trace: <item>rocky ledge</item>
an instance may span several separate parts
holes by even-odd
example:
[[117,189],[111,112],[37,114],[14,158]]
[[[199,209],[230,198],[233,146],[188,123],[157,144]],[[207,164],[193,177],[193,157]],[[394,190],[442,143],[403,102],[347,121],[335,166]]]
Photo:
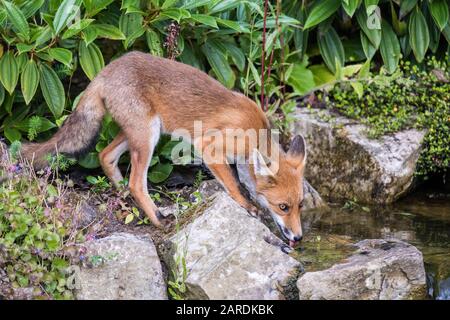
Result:
[[302,108],[296,111],[294,124],[292,130],[293,134],[300,134],[304,136],[307,143],[308,157],[305,176],[323,197],[333,199],[355,199],[360,202],[371,203],[390,203],[409,191],[413,185],[415,170],[425,132],[412,129],[403,131],[376,139],[371,139],[366,136],[367,127],[343,117],[333,115],[326,110],[321,110]]

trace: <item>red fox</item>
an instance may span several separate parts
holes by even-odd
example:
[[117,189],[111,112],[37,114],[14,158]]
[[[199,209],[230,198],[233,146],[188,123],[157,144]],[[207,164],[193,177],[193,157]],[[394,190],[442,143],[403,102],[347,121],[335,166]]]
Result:
[[118,166],[119,157],[128,150],[131,158],[131,171],[129,181],[130,191],[137,203],[154,225],[161,227],[162,216],[149,196],[147,188],[147,172],[153,151],[162,133],[170,134],[183,127],[192,137],[194,122],[201,121],[204,138],[193,142],[195,148],[201,152],[213,148],[212,152],[202,154],[203,160],[213,174],[234,200],[252,214],[257,214],[258,210],[240,191],[238,182],[229,164],[232,157],[250,160],[249,171],[261,204],[266,207],[291,245],[302,238],[300,214],[303,197],[303,173],[306,159],[305,142],[301,136],[296,136],[291,143],[290,150],[286,153],[276,144],[280,151],[278,157],[268,164],[258,149],[263,142],[273,146],[270,135],[263,141],[257,137],[247,137],[243,147],[234,148],[233,155],[222,151],[206,133],[212,129],[223,133],[228,129],[251,130],[270,130],[269,122],[262,110],[252,100],[241,94],[228,89],[202,71],[182,63],[138,52],[130,52],[107,65],[86,88],[75,110],[51,139],[42,143],[24,143],[20,154],[32,162],[35,169],[46,166],[47,155],[58,152],[73,156],[83,155],[95,142],[103,117],[107,111],[122,129],[111,143],[100,153],[99,158],[103,171],[116,186],[123,178]]

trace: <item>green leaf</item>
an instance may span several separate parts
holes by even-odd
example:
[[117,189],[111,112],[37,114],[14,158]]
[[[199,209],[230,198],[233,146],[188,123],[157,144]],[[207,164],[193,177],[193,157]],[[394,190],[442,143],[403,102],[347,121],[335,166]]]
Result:
[[372,6],[377,6],[379,1],[380,0],[364,0],[365,6],[367,8],[371,7]]
[[67,39],[72,37],[76,35],[86,28],[94,21],[96,21],[93,19],[84,19],[77,21],[77,22],[69,27],[64,33],[62,37],[62,39]]
[[42,62],[39,66],[40,74],[40,83],[41,91],[48,106],[53,115],[57,119],[61,116],[64,109],[65,103],[65,92],[62,84],[55,71],[46,64]]
[[148,175],[149,180],[153,183],[160,183],[166,180],[170,175],[173,169],[173,165],[169,163],[158,163],[150,169],[150,171]]
[[434,0],[429,3],[429,5],[430,11],[433,18],[437,25],[441,31],[444,29],[447,24],[449,20],[449,8],[446,0]]
[[250,31],[248,28],[241,26],[238,22],[224,19],[218,18],[216,20],[219,25],[229,28],[238,32],[247,33],[251,32]]
[[218,29],[218,26],[215,17],[204,14],[191,14],[191,19],[201,24],[203,24]]
[[356,10],[360,5],[361,4],[361,0],[346,0],[348,1],[343,1],[342,5],[346,13],[351,17],[353,16]]
[[179,0],[167,0],[163,1],[163,3],[161,7],[161,9],[166,9],[174,6]]
[[205,43],[201,48],[211,66],[214,73],[220,82],[224,84],[228,88],[233,88],[235,80],[235,76],[227,60],[225,53],[223,53],[220,47],[212,41],[208,39]]
[[360,99],[363,97],[364,92],[363,85],[359,82],[351,82],[350,84],[353,88],[357,94]]
[[29,60],[26,65],[21,75],[21,88],[25,102],[28,105],[32,99],[36,92],[39,85],[40,74],[37,66],[34,60]]
[[15,4],[8,1],[3,1],[7,15],[9,19],[15,28],[24,39],[29,40],[30,35],[30,31],[29,26],[24,15]]
[[336,78],[334,74],[332,74],[326,66],[322,64],[318,65],[313,65],[309,67],[309,70],[313,73],[315,85],[317,86],[321,86],[327,84],[331,84],[335,82]]
[[386,68],[389,73],[393,73],[397,68],[400,58],[401,54],[399,41],[391,26],[387,22],[383,21],[382,24],[382,40],[380,46],[380,51]]
[[176,21],[179,22],[183,19],[188,18],[190,17],[190,13],[187,10],[179,8],[170,8],[162,11],[161,12],[157,19],[155,19],[156,21],[160,20],[171,19]]
[[84,3],[87,11],[87,15],[91,17],[96,15],[99,12],[103,10],[109,6],[114,0],[83,0]]
[[334,73],[336,72],[336,60],[339,62],[340,66],[343,66],[345,62],[345,52],[341,41],[337,33],[333,27],[329,27],[323,35],[319,28],[318,37],[318,43],[320,52],[323,58],[325,63],[330,70]]
[[312,90],[316,85],[314,80],[314,76],[311,70],[307,69],[305,63],[298,64],[294,64],[292,71],[288,79],[287,78],[287,83],[292,86],[295,92],[303,95]]
[[79,165],[85,168],[90,169],[94,169],[100,167],[100,165],[97,152],[89,152],[88,154],[81,158],[78,162]]
[[337,11],[341,4],[341,0],[320,0],[316,1],[308,17],[305,22],[304,29],[310,28],[316,25],[330,17],[333,13]]
[[31,0],[31,1],[24,2],[26,3],[21,7],[21,10],[23,13],[26,19],[27,19],[33,16],[43,5],[45,1],[46,0]]
[[91,27],[95,28],[98,37],[103,38],[105,38],[115,40],[125,40],[126,38],[123,32],[118,28],[112,25],[106,24],[96,24]]
[[419,0],[402,0],[400,4],[400,10],[399,19],[403,19],[416,5],[418,1]]
[[83,41],[80,41],[79,46],[80,65],[87,76],[91,81],[99,73],[104,66],[104,61],[103,56],[100,50],[96,44],[92,43],[87,46]]
[[53,21],[53,27],[57,35],[63,28],[65,28],[68,23],[74,19],[80,9],[79,5],[81,2],[81,0],[63,0],[63,1],[58,8]]
[[146,34],[146,38],[147,44],[151,54],[157,56],[163,57],[164,53],[162,45],[159,34],[153,30],[151,29],[147,29]]
[[211,14],[220,12],[233,9],[237,7],[241,2],[241,0],[223,0],[219,1],[213,2],[214,3],[209,13]]
[[11,94],[12,94],[17,84],[19,76],[19,68],[16,59],[11,51],[8,51],[0,60],[0,78],[1,82],[6,90]]
[[245,67],[245,63],[246,59],[245,60],[245,55],[241,49],[239,47],[232,43],[224,40],[223,45],[227,51],[234,63],[240,72],[243,72]]
[[70,68],[71,67],[72,57],[72,53],[70,50],[62,48],[51,48],[48,50],[48,54],[54,59],[62,63]]
[[377,50],[370,41],[364,33],[363,31],[360,31],[361,45],[362,43],[363,50],[365,55],[367,59],[372,59],[375,54]]
[[134,215],[131,213],[127,215],[125,219],[125,222],[123,223],[127,224],[131,223],[134,219]]
[[23,44],[24,43],[20,43],[16,45],[17,51],[18,49],[19,54],[25,53],[31,51],[34,47],[33,45]]
[[381,41],[381,30],[379,29],[372,29],[367,26],[369,20],[365,10],[363,9],[359,9],[356,15],[358,23],[363,31],[364,33],[370,41],[375,49],[378,49]]
[[184,3],[181,7],[188,10],[191,9],[198,8],[196,7],[204,6],[211,3],[211,0],[186,0],[188,1],[184,1]]
[[85,28],[82,32],[82,36],[87,47],[89,45],[97,38],[97,30],[90,25],[89,26]]
[[15,141],[20,141],[22,136],[20,132],[16,129],[11,127],[6,127],[4,130],[4,134],[5,136],[9,141],[11,143]]
[[424,58],[430,42],[429,32],[425,17],[423,16],[422,12],[417,9],[412,12],[409,21],[409,42],[412,49],[415,57],[418,62],[421,62]]
[[5,99],[5,91],[3,86],[1,84],[0,87],[0,106],[2,105]]

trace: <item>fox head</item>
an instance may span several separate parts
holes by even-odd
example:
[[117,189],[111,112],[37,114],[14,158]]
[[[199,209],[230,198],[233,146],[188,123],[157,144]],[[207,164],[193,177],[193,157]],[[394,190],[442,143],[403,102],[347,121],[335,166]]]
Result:
[[[257,202],[262,206],[269,211],[272,217],[291,246],[302,239],[301,214],[301,210],[303,203],[303,176],[306,159],[306,149],[305,142],[302,136],[298,135],[293,138],[289,151],[286,153],[280,151],[277,163],[268,163],[256,148],[253,152],[253,167],[255,178]],[[270,168],[277,168],[276,172]]]

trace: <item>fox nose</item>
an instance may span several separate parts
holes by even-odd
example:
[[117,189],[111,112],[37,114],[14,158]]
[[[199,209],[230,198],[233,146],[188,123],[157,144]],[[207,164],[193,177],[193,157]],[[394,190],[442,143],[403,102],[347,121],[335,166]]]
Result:
[[303,237],[301,236],[303,235],[298,235],[300,236],[295,236],[294,239],[295,242],[301,241]]

